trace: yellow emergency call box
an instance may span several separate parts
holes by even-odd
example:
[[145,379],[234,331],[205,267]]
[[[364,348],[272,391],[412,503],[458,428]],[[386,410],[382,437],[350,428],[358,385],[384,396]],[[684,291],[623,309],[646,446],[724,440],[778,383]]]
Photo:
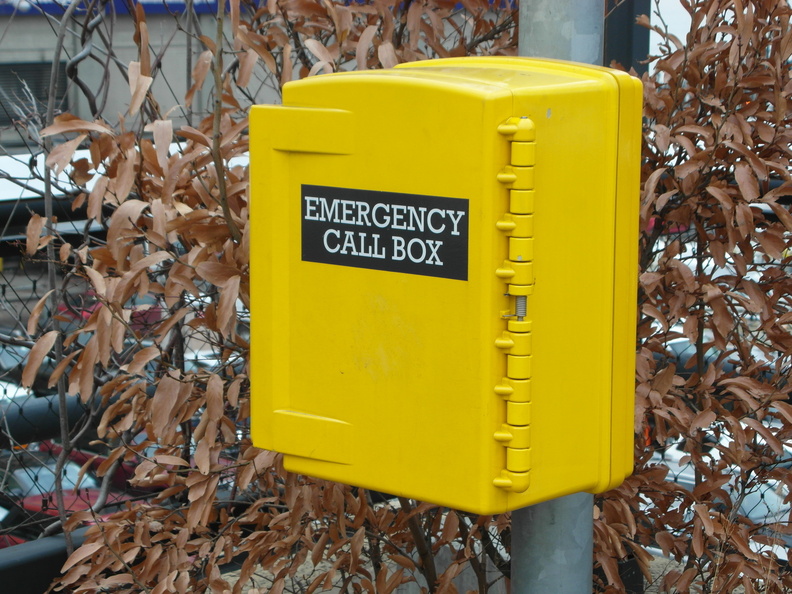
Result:
[[255,446],[283,452],[286,470],[484,514],[503,512],[574,492],[600,492],[619,485],[632,469],[641,103],[641,83],[624,73],[599,67],[539,59],[483,57],[425,61],[387,70],[330,74],[285,85],[282,106],[256,106],[251,111],[251,269],[252,435]]

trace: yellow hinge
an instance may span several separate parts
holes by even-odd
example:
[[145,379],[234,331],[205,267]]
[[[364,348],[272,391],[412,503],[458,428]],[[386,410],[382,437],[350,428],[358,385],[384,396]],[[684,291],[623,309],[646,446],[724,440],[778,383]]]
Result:
[[495,342],[496,347],[505,351],[509,354],[524,356],[531,354],[531,336],[530,332],[520,333],[505,331]]
[[525,403],[530,402],[530,379],[519,379],[504,377],[501,381],[494,389],[495,393],[510,402]]
[[530,118],[524,116],[522,117],[512,117],[498,127],[498,132],[505,136],[509,136],[511,142],[530,142],[535,141],[536,137],[535,126],[533,122]]
[[506,355],[506,376],[493,390],[506,401],[505,422],[492,437],[504,446],[504,467],[493,481],[495,487],[518,493],[526,491],[530,484],[531,451],[530,446],[530,389],[532,341],[531,322],[528,317],[527,300],[533,289],[533,258],[534,166],[536,162],[535,129],[533,122],[527,118],[511,118],[498,128],[498,132],[509,137],[511,161],[497,175],[498,181],[509,188],[509,211],[496,224],[508,243],[508,258],[494,273],[507,284],[507,294],[513,296],[514,313],[509,313],[507,328],[493,343]]
[[529,379],[531,376],[531,356],[523,356],[507,355],[507,376],[516,379]]
[[515,296],[527,296],[532,294],[534,288],[533,284],[529,285],[517,285],[509,284],[506,292],[510,295]]
[[527,237],[509,237],[509,260],[520,262],[533,260],[533,238]]
[[517,426],[525,426],[530,425],[531,411],[531,402],[523,402],[507,401],[507,424]]
[[500,430],[494,434],[495,439],[510,448],[524,449],[530,447],[530,426],[516,426],[503,424]]
[[497,175],[497,180],[508,187],[515,190],[529,190],[534,188],[534,167],[524,167],[508,165]]
[[527,190],[520,190],[512,189],[510,192],[509,209],[512,214],[532,214],[534,211],[534,204],[535,190],[531,189]]
[[514,262],[506,260],[501,267],[497,269],[495,273],[498,277],[511,284],[522,285],[532,285],[534,277],[533,274],[533,262]]
[[493,485],[499,488],[518,493],[522,493],[528,490],[530,483],[530,472],[513,472],[509,470],[502,470],[499,477],[493,480]]
[[506,469],[509,471],[521,473],[530,471],[530,448],[507,448],[507,458]]
[[532,167],[536,165],[536,146],[534,142],[511,142],[511,164],[517,166],[528,166]]
[[505,233],[507,236],[515,238],[533,238],[533,216],[529,214],[516,214],[509,212],[504,215],[496,224],[496,228]]

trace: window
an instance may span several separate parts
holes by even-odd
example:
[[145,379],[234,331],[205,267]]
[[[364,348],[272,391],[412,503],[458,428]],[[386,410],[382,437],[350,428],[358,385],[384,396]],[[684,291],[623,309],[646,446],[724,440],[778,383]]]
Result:
[[[37,115],[43,116],[46,109],[52,63],[34,63],[16,62],[0,64],[0,130],[12,128],[15,121],[24,121]],[[66,94],[66,62],[61,62],[58,66],[57,89],[58,93],[56,106],[59,111],[68,111],[68,102]],[[13,135],[3,133],[4,141],[13,142]]]

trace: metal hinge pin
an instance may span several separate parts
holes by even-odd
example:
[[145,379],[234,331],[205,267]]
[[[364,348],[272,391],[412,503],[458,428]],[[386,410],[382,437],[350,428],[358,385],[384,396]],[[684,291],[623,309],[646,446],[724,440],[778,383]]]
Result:
[[523,295],[519,295],[515,297],[515,313],[518,321],[523,321],[527,315],[527,296]]

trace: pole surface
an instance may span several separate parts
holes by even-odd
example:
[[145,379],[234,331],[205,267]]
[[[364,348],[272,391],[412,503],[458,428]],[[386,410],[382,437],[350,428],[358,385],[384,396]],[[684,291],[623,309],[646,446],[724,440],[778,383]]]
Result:
[[593,587],[593,495],[586,493],[577,493],[538,504],[512,512],[511,555],[511,594],[591,594]]
[[[511,594],[590,594],[593,588],[593,494],[577,493],[538,504],[512,512],[511,557]],[[604,0],[521,0],[519,10],[519,55],[567,60],[600,65],[603,58],[604,32]]]
[[604,23],[604,0],[520,0],[519,11],[519,55],[560,59],[601,65],[603,57]]

